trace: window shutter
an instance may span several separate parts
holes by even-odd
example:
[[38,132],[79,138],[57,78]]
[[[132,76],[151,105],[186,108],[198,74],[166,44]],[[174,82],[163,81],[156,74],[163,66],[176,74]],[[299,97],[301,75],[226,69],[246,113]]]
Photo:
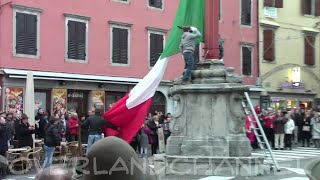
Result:
[[115,63],[119,63],[120,61],[120,49],[119,44],[120,38],[119,40],[120,29],[118,28],[114,28],[112,29],[113,33],[113,37],[112,48],[113,48],[112,51],[112,62]]
[[119,57],[120,55],[119,63],[124,64],[128,64],[128,30],[126,29],[120,29],[119,34],[120,38],[119,36]]
[[26,47],[27,43],[27,34],[25,32],[26,27],[25,14],[21,13],[16,13],[16,53],[19,54],[24,54],[25,52]]
[[283,8],[283,0],[275,0],[275,7],[278,8]]
[[244,25],[251,25],[251,0],[241,0],[241,24]]
[[68,21],[68,51],[68,58],[71,59],[77,59],[77,40],[76,35],[77,37],[76,30],[76,22],[74,21]]
[[273,61],[275,59],[275,55],[274,50],[275,52],[274,45],[275,47],[274,42],[274,34],[273,30],[264,30],[264,38],[263,36],[264,40],[264,49],[263,47],[264,51],[263,53],[264,55],[264,60]]
[[316,1],[315,4],[315,16],[320,16],[320,0],[314,0]]
[[315,37],[313,36],[306,36],[305,39],[305,64],[310,65],[314,65],[315,63],[315,51],[314,47]]
[[37,55],[37,16],[35,15],[20,13],[17,12],[16,15],[16,53],[19,54],[33,55]]
[[27,37],[28,37],[27,41],[27,45],[26,54],[32,55],[36,55],[37,53],[37,16],[35,15],[26,15],[27,25]]
[[246,76],[251,76],[252,74],[252,58],[251,47],[242,47],[242,74]]
[[150,56],[149,59],[151,68],[153,66],[154,66],[157,60],[157,38],[156,34],[150,33],[149,37],[150,39],[150,48],[149,46],[150,50],[149,55]]
[[85,60],[86,58],[86,23],[81,22],[77,22],[76,24],[77,38],[77,59],[81,60]]
[[274,0],[264,0],[264,6],[269,7],[273,7],[273,4]]
[[306,0],[301,0],[301,12],[303,15],[308,13],[307,5],[306,2],[307,4]]

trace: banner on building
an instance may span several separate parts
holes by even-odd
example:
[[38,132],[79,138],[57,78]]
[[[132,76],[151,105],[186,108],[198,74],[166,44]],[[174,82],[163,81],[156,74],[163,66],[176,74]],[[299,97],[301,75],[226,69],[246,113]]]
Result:
[[67,89],[52,89],[52,115],[57,116],[64,115],[66,114],[67,96]]
[[23,110],[23,92],[24,92],[23,88],[19,87],[7,87],[5,90],[5,108],[6,112],[15,112],[18,114],[22,114]]
[[105,107],[105,91],[101,91],[97,90],[95,91],[91,91],[90,98],[90,102],[89,104],[90,108],[88,109],[92,110],[95,110],[97,108],[101,109],[104,113]]

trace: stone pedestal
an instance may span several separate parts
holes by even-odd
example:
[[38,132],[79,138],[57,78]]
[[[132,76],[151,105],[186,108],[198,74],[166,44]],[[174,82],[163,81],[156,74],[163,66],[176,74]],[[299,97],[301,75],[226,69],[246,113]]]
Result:
[[[244,173],[242,174],[249,175],[257,175],[262,173],[260,166],[262,161],[256,158],[251,158],[251,148],[250,143],[245,133],[245,118],[243,109],[241,103],[245,91],[248,91],[250,87],[242,85],[242,77],[235,74],[233,68],[225,68],[223,63],[219,61],[208,61],[200,63],[192,75],[193,80],[193,84],[187,85],[181,85],[179,80],[175,81],[174,85],[171,89],[171,94],[176,102],[176,112],[173,120],[170,126],[172,133],[167,142],[166,153],[162,161],[155,161],[166,168],[165,174],[174,174],[175,171],[169,165],[178,160],[179,163],[175,163],[174,169],[182,170],[193,169],[195,166],[194,162],[198,163],[202,166],[207,167],[205,171],[201,170],[192,170],[192,174],[197,175],[208,175],[203,173],[210,171],[209,175],[222,175],[229,168],[233,167],[235,173],[226,173],[229,175],[241,175],[241,166],[248,169],[257,168],[260,170]],[[228,166],[223,165],[228,164]]]

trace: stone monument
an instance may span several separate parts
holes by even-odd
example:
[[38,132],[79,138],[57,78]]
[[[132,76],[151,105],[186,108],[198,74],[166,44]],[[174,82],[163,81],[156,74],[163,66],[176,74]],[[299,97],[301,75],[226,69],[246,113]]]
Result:
[[167,142],[166,151],[164,156],[155,156],[155,170],[162,170],[162,175],[189,175],[206,176],[210,175],[251,176],[262,175],[263,171],[261,167],[264,159],[251,157],[251,148],[250,143],[245,133],[245,116],[241,104],[244,94],[250,87],[242,84],[243,80],[240,76],[236,75],[233,68],[226,68],[222,62],[217,60],[200,62],[192,73],[193,84],[187,85],[180,85],[179,79],[175,81],[170,93],[172,97],[176,102],[176,112],[170,126],[172,133]]

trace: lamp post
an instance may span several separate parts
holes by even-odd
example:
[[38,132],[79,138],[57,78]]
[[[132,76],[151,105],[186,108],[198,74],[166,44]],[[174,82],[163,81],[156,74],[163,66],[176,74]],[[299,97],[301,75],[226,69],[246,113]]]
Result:
[[205,17],[205,39],[204,58],[207,60],[218,60],[219,58],[219,20],[220,4],[220,0],[206,0],[206,7],[205,12],[206,10]]

